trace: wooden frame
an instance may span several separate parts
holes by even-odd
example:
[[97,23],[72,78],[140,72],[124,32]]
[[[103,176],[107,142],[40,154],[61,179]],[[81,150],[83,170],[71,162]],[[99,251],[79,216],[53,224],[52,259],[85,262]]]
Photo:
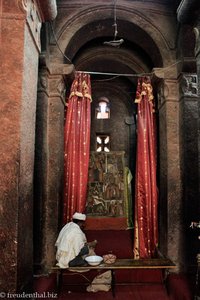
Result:
[[[115,270],[124,269],[162,269],[163,271],[163,284],[165,284],[167,277],[169,273],[169,269],[173,269],[177,267],[176,266],[170,259],[166,258],[156,258],[154,259],[141,259],[137,260],[131,259],[116,259],[115,263],[111,264],[107,264],[103,263],[97,266],[79,266],[71,268],[62,269],[57,266],[52,267],[51,272],[52,273],[56,273],[56,277],[57,281],[56,280],[58,294],[59,293],[62,285],[62,275],[66,273],[70,271],[78,272],[76,271],[97,270],[111,270],[112,279],[111,284],[112,294],[114,298],[115,296],[115,287],[116,283],[115,276]],[[126,283],[129,284],[131,283]]]

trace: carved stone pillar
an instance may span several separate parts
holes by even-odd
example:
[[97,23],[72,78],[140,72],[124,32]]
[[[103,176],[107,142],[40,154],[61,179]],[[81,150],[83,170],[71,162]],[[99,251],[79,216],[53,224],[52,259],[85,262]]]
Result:
[[195,263],[196,254],[195,243],[196,242],[189,228],[190,221],[194,219],[196,220],[199,217],[198,212],[199,201],[198,192],[198,147],[198,118],[199,120],[198,111],[198,83],[197,74],[182,73],[180,80],[181,101],[182,113],[181,128],[183,158],[182,168],[183,170],[183,193],[184,225],[185,245],[184,247],[186,255],[186,260],[188,267]]
[[[200,19],[198,18],[197,24],[194,30],[196,38],[195,53],[196,62],[197,68],[197,93],[198,99],[197,103],[198,109],[198,120],[197,118],[198,126],[197,136],[198,148],[198,191],[198,195],[196,199],[196,204],[195,206],[196,210],[194,216],[193,214],[193,218],[194,220],[199,219],[200,209],[200,204],[199,200],[200,194]],[[199,248],[198,246],[194,247],[194,248],[196,252],[193,252],[193,255],[197,255],[195,254],[199,252]],[[193,243],[195,239],[193,236]]]
[[[197,130],[198,154],[198,163],[197,161],[198,169],[198,195],[197,195],[195,208],[196,208],[194,215],[193,213],[194,220],[198,220],[199,219],[200,209],[199,197],[200,195],[200,100],[199,102],[200,96],[200,19],[198,18],[197,26],[194,29],[195,34],[196,38],[195,53],[197,68],[197,94],[198,98],[197,105],[198,108],[197,113],[198,114],[197,119],[198,128]],[[194,245],[193,250],[194,248],[192,255],[193,258],[197,253],[197,263],[199,268],[199,253],[199,245],[196,245],[196,248]],[[192,243],[194,244],[195,239],[194,235],[193,238],[191,238]],[[198,289],[198,294],[200,293]]]
[[185,23],[194,23],[194,22],[199,15],[200,8],[200,4],[198,0],[182,0],[180,3],[179,7],[177,9],[177,18],[179,22],[184,24]]
[[[197,72],[197,78],[195,74],[184,74],[183,78],[184,86],[186,85],[182,91],[185,105],[185,117],[188,124],[186,126],[185,142],[186,146],[185,152],[185,166],[189,173],[185,175],[186,179],[190,177],[188,190],[185,190],[185,197],[189,197],[186,209],[188,209],[186,216],[190,216],[191,220],[185,219],[190,222],[199,219],[200,209],[199,199],[200,195],[200,100],[199,102],[200,94],[200,17],[199,19],[200,11],[200,2],[197,0],[182,0],[177,11],[177,19],[182,24],[188,24],[193,27],[196,38],[196,42],[194,52],[196,60]],[[189,263],[193,264],[195,257],[199,250],[199,246],[194,244],[195,238],[191,232],[188,233],[188,244],[190,247],[190,256]]]
[[3,1],[1,4],[1,54],[3,57],[1,60],[1,80],[0,95],[1,127],[0,134],[1,144],[0,151],[1,187],[0,191],[1,207],[0,216],[2,250],[1,257],[2,264],[0,267],[1,277],[0,288],[1,292],[11,292],[24,289],[31,283],[32,277],[32,258],[33,254],[32,243],[32,212],[34,153],[35,130],[36,91],[37,79],[38,57],[40,49],[40,43],[39,38],[41,24],[34,1]]
[[194,26],[194,31],[196,39],[195,50],[195,55],[197,67],[198,84],[198,94],[200,97],[200,20],[195,28]]
[[[198,99],[200,96],[200,20],[199,16],[200,12],[200,2],[197,0],[182,0],[177,10],[177,17],[178,21],[182,24],[187,24],[191,25],[194,29],[196,40],[195,46],[194,53],[196,59],[197,71],[197,91]],[[198,166],[199,172],[198,176],[199,180],[198,182],[199,194],[200,196],[200,118],[198,118],[198,134],[196,138],[197,138],[198,142]],[[200,103],[198,100],[198,115],[200,115]],[[197,210],[197,214],[199,214],[200,212],[200,205]]]
[[[183,229],[182,224],[183,226],[182,187],[181,158],[180,120],[179,84],[179,83],[172,71],[167,74],[163,74],[163,79],[160,83],[158,90],[159,127],[159,163],[160,171],[159,169],[160,176],[159,180],[160,184],[160,188],[159,192],[160,196],[159,200],[160,202],[160,214],[159,218],[160,222],[160,240],[159,244],[162,252],[172,259],[177,264],[177,271],[181,270],[183,263],[182,251],[183,247],[183,237],[182,233]],[[168,77],[171,73],[172,78]]]
[[28,0],[14,0],[12,1],[1,1],[1,13],[0,17],[1,31],[1,61],[0,110],[1,114],[0,131],[1,146],[0,149],[0,167],[1,171],[0,186],[0,199],[1,203],[0,218],[0,240],[3,251],[1,252],[0,281],[0,292],[19,292],[23,290],[30,291],[33,277],[33,230],[32,226],[33,212],[33,180],[35,141],[35,122],[38,64],[38,60],[40,49],[40,30],[43,17],[41,16],[42,10],[38,5],[40,1]]
[[[63,185],[63,179],[64,127],[65,97],[66,83],[66,77],[70,77],[73,71],[73,65],[58,65],[54,64],[42,68],[39,73],[38,86],[37,120],[36,125],[36,147],[35,170],[35,197],[34,202],[35,206],[34,217],[35,222],[34,227],[34,245],[35,251],[34,264],[37,273],[45,272],[55,263],[55,243],[58,231],[61,208],[60,203],[62,199]],[[68,83],[67,88],[70,88]]]

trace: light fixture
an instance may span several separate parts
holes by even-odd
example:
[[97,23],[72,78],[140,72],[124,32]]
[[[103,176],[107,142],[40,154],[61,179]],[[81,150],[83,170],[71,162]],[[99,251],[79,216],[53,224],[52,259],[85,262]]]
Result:
[[114,37],[112,41],[105,41],[104,44],[107,45],[115,47],[119,47],[124,41],[123,39],[117,39],[118,30],[117,25],[116,9],[116,4],[117,0],[114,0],[114,24],[112,25],[114,28]]

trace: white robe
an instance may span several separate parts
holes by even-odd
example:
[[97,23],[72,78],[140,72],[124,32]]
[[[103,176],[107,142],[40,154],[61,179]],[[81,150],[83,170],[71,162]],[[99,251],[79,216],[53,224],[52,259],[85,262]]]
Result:
[[86,238],[85,234],[83,232],[77,224],[73,222],[70,222],[64,226],[60,232],[55,245],[57,247],[56,260],[58,261],[57,265],[61,268],[66,268],[68,267],[68,263],[78,255],[80,251],[87,241]]

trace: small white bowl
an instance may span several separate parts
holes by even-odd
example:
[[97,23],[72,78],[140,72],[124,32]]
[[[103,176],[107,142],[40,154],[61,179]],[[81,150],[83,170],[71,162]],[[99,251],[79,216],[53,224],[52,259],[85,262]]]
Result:
[[85,259],[89,265],[93,266],[97,266],[98,265],[103,261],[103,257],[96,255],[92,255],[94,256],[89,256],[85,258]]

